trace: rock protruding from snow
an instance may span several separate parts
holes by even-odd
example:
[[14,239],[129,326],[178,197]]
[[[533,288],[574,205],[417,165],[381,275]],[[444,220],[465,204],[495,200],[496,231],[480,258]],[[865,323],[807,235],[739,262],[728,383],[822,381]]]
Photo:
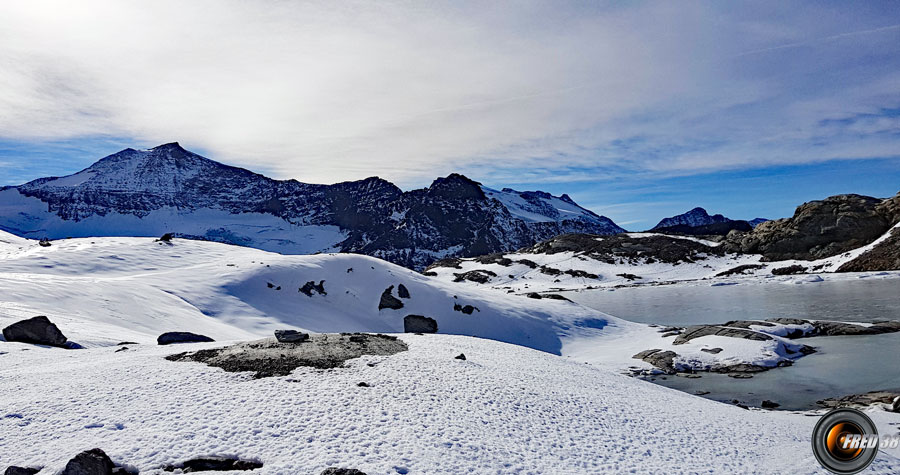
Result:
[[687,327],[681,334],[676,337],[672,344],[675,345],[685,344],[696,338],[713,335],[718,336],[723,336],[735,338],[740,338],[749,340],[764,341],[773,339],[769,335],[759,332],[743,328],[735,328],[716,325],[697,325]]
[[37,316],[29,319],[20,321],[8,326],[3,329],[3,335],[6,340],[27,343],[37,344],[60,347],[66,347],[67,339],[55,324],[54,324],[45,316]]
[[395,286],[391,285],[383,291],[380,297],[378,308],[380,310],[387,308],[397,310],[403,308],[404,305],[402,301],[392,295],[393,287]]
[[166,466],[164,470],[170,473],[180,468],[182,473],[186,473],[212,471],[248,471],[257,469],[263,467],[263,463],[251,460],[244,460],[228,457],[202,457],[183,462],[179,464]]
[[256,378],[287,375],[301,365],[321,369],[335,368],[341,366],[345,361],[365,355],[374,355],[389,356],[408,349],[406,343],[391,335],[356,333],[354,334],[313,334],[308,341],[299,345],[286,345],[271,338],[219,348],[170,355],[165,358],[171,361],[195,361],[218,367],[230,372],[254,372]]
[[157,339],[158,345],[164,345],[180,343],[213,342],[216,341],[208,336],[187,332],[168,332],[159,336]]
[[110,475],[114,473],[115,465],[103,450],[95,448],[90,450],[82,452],[69,461],[64,469],[59,475]]
[[299,290],[299,292],[304,294],[308,296],[308,297],[312,297],[314,292],[321,295],[328,295],[324,288],[324,280],[320,280],[318,284],[314,281],[309,281],[304,284]]
[[409,333],[436,333],[438,330],[438,325],[435,319],[419,315],[407,315],[404,319],[404,332]]
[[329,467],[322,471],[320,475],[366,475],[366,473],[356,469],[344,468],[333,467]]
[[42,470],[39,468],[30,468],[14,466],[8,466],[4,472],[4,475],[34,475]]
[[401,284],[398,285],[398,296],[403,299],[407,299],[411,298],[409,291],[405,285],[401,283]]
[[277,341],[283,343],[300,343],[309,340],[310,336],[308,333],[305,333],[294,330],[275,330],[274,333]]

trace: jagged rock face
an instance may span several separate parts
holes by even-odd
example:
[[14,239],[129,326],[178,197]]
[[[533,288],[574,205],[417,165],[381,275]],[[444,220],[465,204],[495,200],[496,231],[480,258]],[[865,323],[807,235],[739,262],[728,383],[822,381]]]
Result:
[[793,217],[760,223],[749,233],[731,233],[722,247],[732,252],[755,253],[763,254],[765,260],[803,259],[810,260],[828,257],[869,244],[890,229],[900,218],[900,195],[886,200],[853,194],[832,196],[824,200],[808,202],[798,207]]
[[612,262],[617,258],[632,259],[651,257],[656,260],[667,263],[684,262],[692,262],[703,259],[699,255],[725,255],[720,246],[714,248],[695,241],[664,236],[651,236],[636,238],[624,234],[603,237],[583,234],[565,234],[540,243],[520,251],[524,253],[551,254],[562,252],[576,252],[596,260]]
[[[567,196],[557,197],[541,192],[493,191],[457,173],[434,181],[428,188],[404,192],[391,183],[376,177],[330,185],[305,184],[292,180],[281,181],[209,160],[172,143],[146,150],[127,149],[107,157],[77,174],[60,178],[42,178],[20,186],[0,189],[0,228],[31,238],[108,235],[137,235],[158,236],[165,232],[288,253],[327,251],[354,252],[376,256],[411,268],[422,268],[439,258],[455,256],[466,257],[517,249],[565,232],[616,233],[625,231],[610,220],[580,207]],[[25,204],[27,198],[41,200]],[[319,238],[308,237],[319,231]]]
[[678,215],[661,220],[652,230],[657,230],[661,228],[667,228],[680,225],[683,226],[694,227],[727,222],[731,220],[720,214],[710,216],[704,208],[698,207],[683,214]]

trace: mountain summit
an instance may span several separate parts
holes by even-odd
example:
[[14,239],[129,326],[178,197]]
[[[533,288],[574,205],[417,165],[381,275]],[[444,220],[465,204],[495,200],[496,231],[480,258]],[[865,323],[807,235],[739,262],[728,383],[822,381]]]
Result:
[[429,187],[405,192],[386,180],[376,177],[330,185],[308,184],[292,180],[275,180],[242,168],[229,166],[192,153],[175,142],[144,150],[126,149],[104,158],[72,176],[41,178],[22,185],[0,189],[0,228],[24,237],[55,239],[69,237],[106,236],[157,236],[170,231],[185,237],[230,243],[290,254],[325,252],[354,252],[376,256],[408,267],[422,268],[439,258],[470,256],[517,249],[565,232],[612,234],[625,231],[610,220],[578,206],[571,198],[538,191],[492,190],[458,173],[436,179]]
[[681,225],[685,226],[694,227],[702,226],[717,223],[732,221],[720,214],[713,215],[709,215],[707,211],[701,207],[697,207],[685,213],[667,218],[662,219],[652,230],[656,230],[662,228],[668,228]]

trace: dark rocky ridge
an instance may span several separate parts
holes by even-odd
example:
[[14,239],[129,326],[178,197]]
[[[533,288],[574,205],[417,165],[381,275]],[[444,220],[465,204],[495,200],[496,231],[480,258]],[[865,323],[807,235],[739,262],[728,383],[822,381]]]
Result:
[[823,200],[809,202],[799,206],[792,217],[759,223],[752,231],[744,233],[732,232],[721,247],[730,252],[755,253],[763,255],[765,260],[772,261],[790,259],[811,260],[829,257],[869,244],[884,234],[900,220],[900,194],[888,199],[882,199],[853,194],[832,196]]
[[[347,237],[336,246],[339,251],[367,254],[412,268],[421,268],[431,263],[439,253],[468,257],[520,248],[565,232],[616,233],[625,231],[610,220],[586,210],[574,218],[551,218],[545,222],[529,222],[513,216],[501,201],[486,196],[479,183],[458,174],[436,179],[429,187],[405,192],[389,182],[377,177],[331,185],[306,184],[293,180],[274,180],[247,170],[218,163],[185,150],[175,142],[144,151],[127,149],[102,159],[69,181],[43,178],[15,187],[5,187],[0,190],[14,189],[25,196],[40,199],[51,213],[58,215],[67,229],[53,231],[15,228],[17,222],[0,219],[0,228],[27,237],[65,238],[84,219],[118,213],[142,218],[159,209],[176,209],[182,215],[203,209],[223,210],[229,213],[264,213],[280,218],[293,225],[338,226]],[[200,236],[183,236],[247,245],[254,244],[221,228]],[[538,201],[542,195],[534,194],[533,199]]]

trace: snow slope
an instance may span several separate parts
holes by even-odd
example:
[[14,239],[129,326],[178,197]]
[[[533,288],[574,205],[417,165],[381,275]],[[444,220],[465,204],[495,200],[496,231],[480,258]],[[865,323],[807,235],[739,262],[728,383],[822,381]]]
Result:
[[[41,474],[54,474],[77,452],[101,446],[116,462],[155,474],[160,466],[199,456],[228,455],[261,460],[266,465],[257,473],[316,474],[327,466],[356,467],[370,474],[437,473],[604,473],[613,472],[820,473],[807,445],[815,418],[795,414],[748,410],[703,399],[617,374],[625,366],[649,367],[630,356],[646,348],[668,348],[656,328],[632,323],[568,302],[536,299],[431,278],[373,258],[355,255],[287,256],[222,244],[175,239],[171,245],[144,238],[101,238],[54,241],[50,247],[0,233],[0,327],[37,314],[48,315],[81,350],[66,350],[0,341],[0,465],[46,466]],[[272,329],[293,327],[315,331],[402,331],[402,317],[412,312],[437,318],[442,332],[493,339],[446,335],[401,335],[411,350],[387,357],[364,357],[336,370],[297,369],[290,376],[256,379],[195,363],[165,361],[163,355],[271,335]],[[703,336],[677,348],[686,360],[708,357],[703,363],[739,362],[776,363],[782,339],[759,342]],[[217,338],[217,343],[163,347],[154,345],[157,334],[175,330],[193,331]],[[402,310],[377,309],[378,298],[387,286],[401,284],[411,292]],[[873,473],[896,473],[900,463],[894,453],[881,455]],[[308,297],[296,289],[310,280],[323,282],[327,294]],[[471,316],[453,310],[454,303],[479,307]],[[710,345],[727,348],[717,356],[698,351]],[[127,340],[141,343],[121,352],[115,343]],[[878,414],[887,431],[897,419]],[[452,358],[462,352],[467,361]]]
[[[348,362],[347,367],[327,371],[299,368],[289,376],[253,380],[247,374],[229,373],[197,363],[169,362],[161,356],[186,349],[140,345],[116,354],[112,347],[75,351],[36,349],[3,354],[0,383],[4,396],[0,432],[0,465],[44,466],[43,474],[56,473],[75,452],[101,446],[115,461],[149,474],[165,473],[157,468],[198,456],[227,455],[263,461],[262,474],[317,474],[329,466],[354,467],[370,474],[548,473],[560,474],[619,473],[822,473],[810,452],[808,438],[816,419],[793,414],[743,410],[521,347],[467,337],[435,335],[403,335],[411,349],[391,357],[365,357]],[[900,459],[882,453],[870,473],[890,473],[900,469]],[[466,362],[453,359],[460,351],[468,356]],[[363,380],[372,387],[356,387]]]
[[[217,243],[177,239],[170,244],[147,238],[91,238],[54,241],[50,247],[10,237],[19,244],[0,246],[0,327],[37,315],[47,315],[73,341],[87,348],[107,346],[126,340],[152,345],[159,334],[169,331],[194,331],[222,341],[271,335],[275,329],[294,328],[315,332],[371,331],[376,332],[403,332],[403,318],[411,313],[436,319],[441,333],[476,336],[520,345],[621,370],[634,366],[651,369],[649,364],[631,358],[635,353],[652,348],[673,349],[681,356],[676,362],[686,368],[702,369],[714,363],[774,366],[780,361],[800,357],[785,350],[797,348],[788,340],[743,342],[732,338],[728,350],[716,356],[700,351],[713,345],[713,337],[703,337],[676,348],[653,327],[629,322],[569,301],[532,298],[440,280],[370,257],[350,254],[284,255]],[[382,292],[392,286],[391,294],[396,297],[401,283],[411,293],[401,310],[377,309]],[[298,290],[308,282],[323,282],[326,295],[302,293]],[[471,314],[461,312],[467,306],[473,306]]]
[[626,231],[607,218],[600,216],[578,205],[567,195],[557,197],[545,192],[537,191],[528,191],[522,192],[507,188],[500,191],[482,186],[481,188],[487,197],[498,200],[515,217],[529,223],[552,222],[579,221],[593,224],[601,228],[605,228],[610,233],[617,233]]

